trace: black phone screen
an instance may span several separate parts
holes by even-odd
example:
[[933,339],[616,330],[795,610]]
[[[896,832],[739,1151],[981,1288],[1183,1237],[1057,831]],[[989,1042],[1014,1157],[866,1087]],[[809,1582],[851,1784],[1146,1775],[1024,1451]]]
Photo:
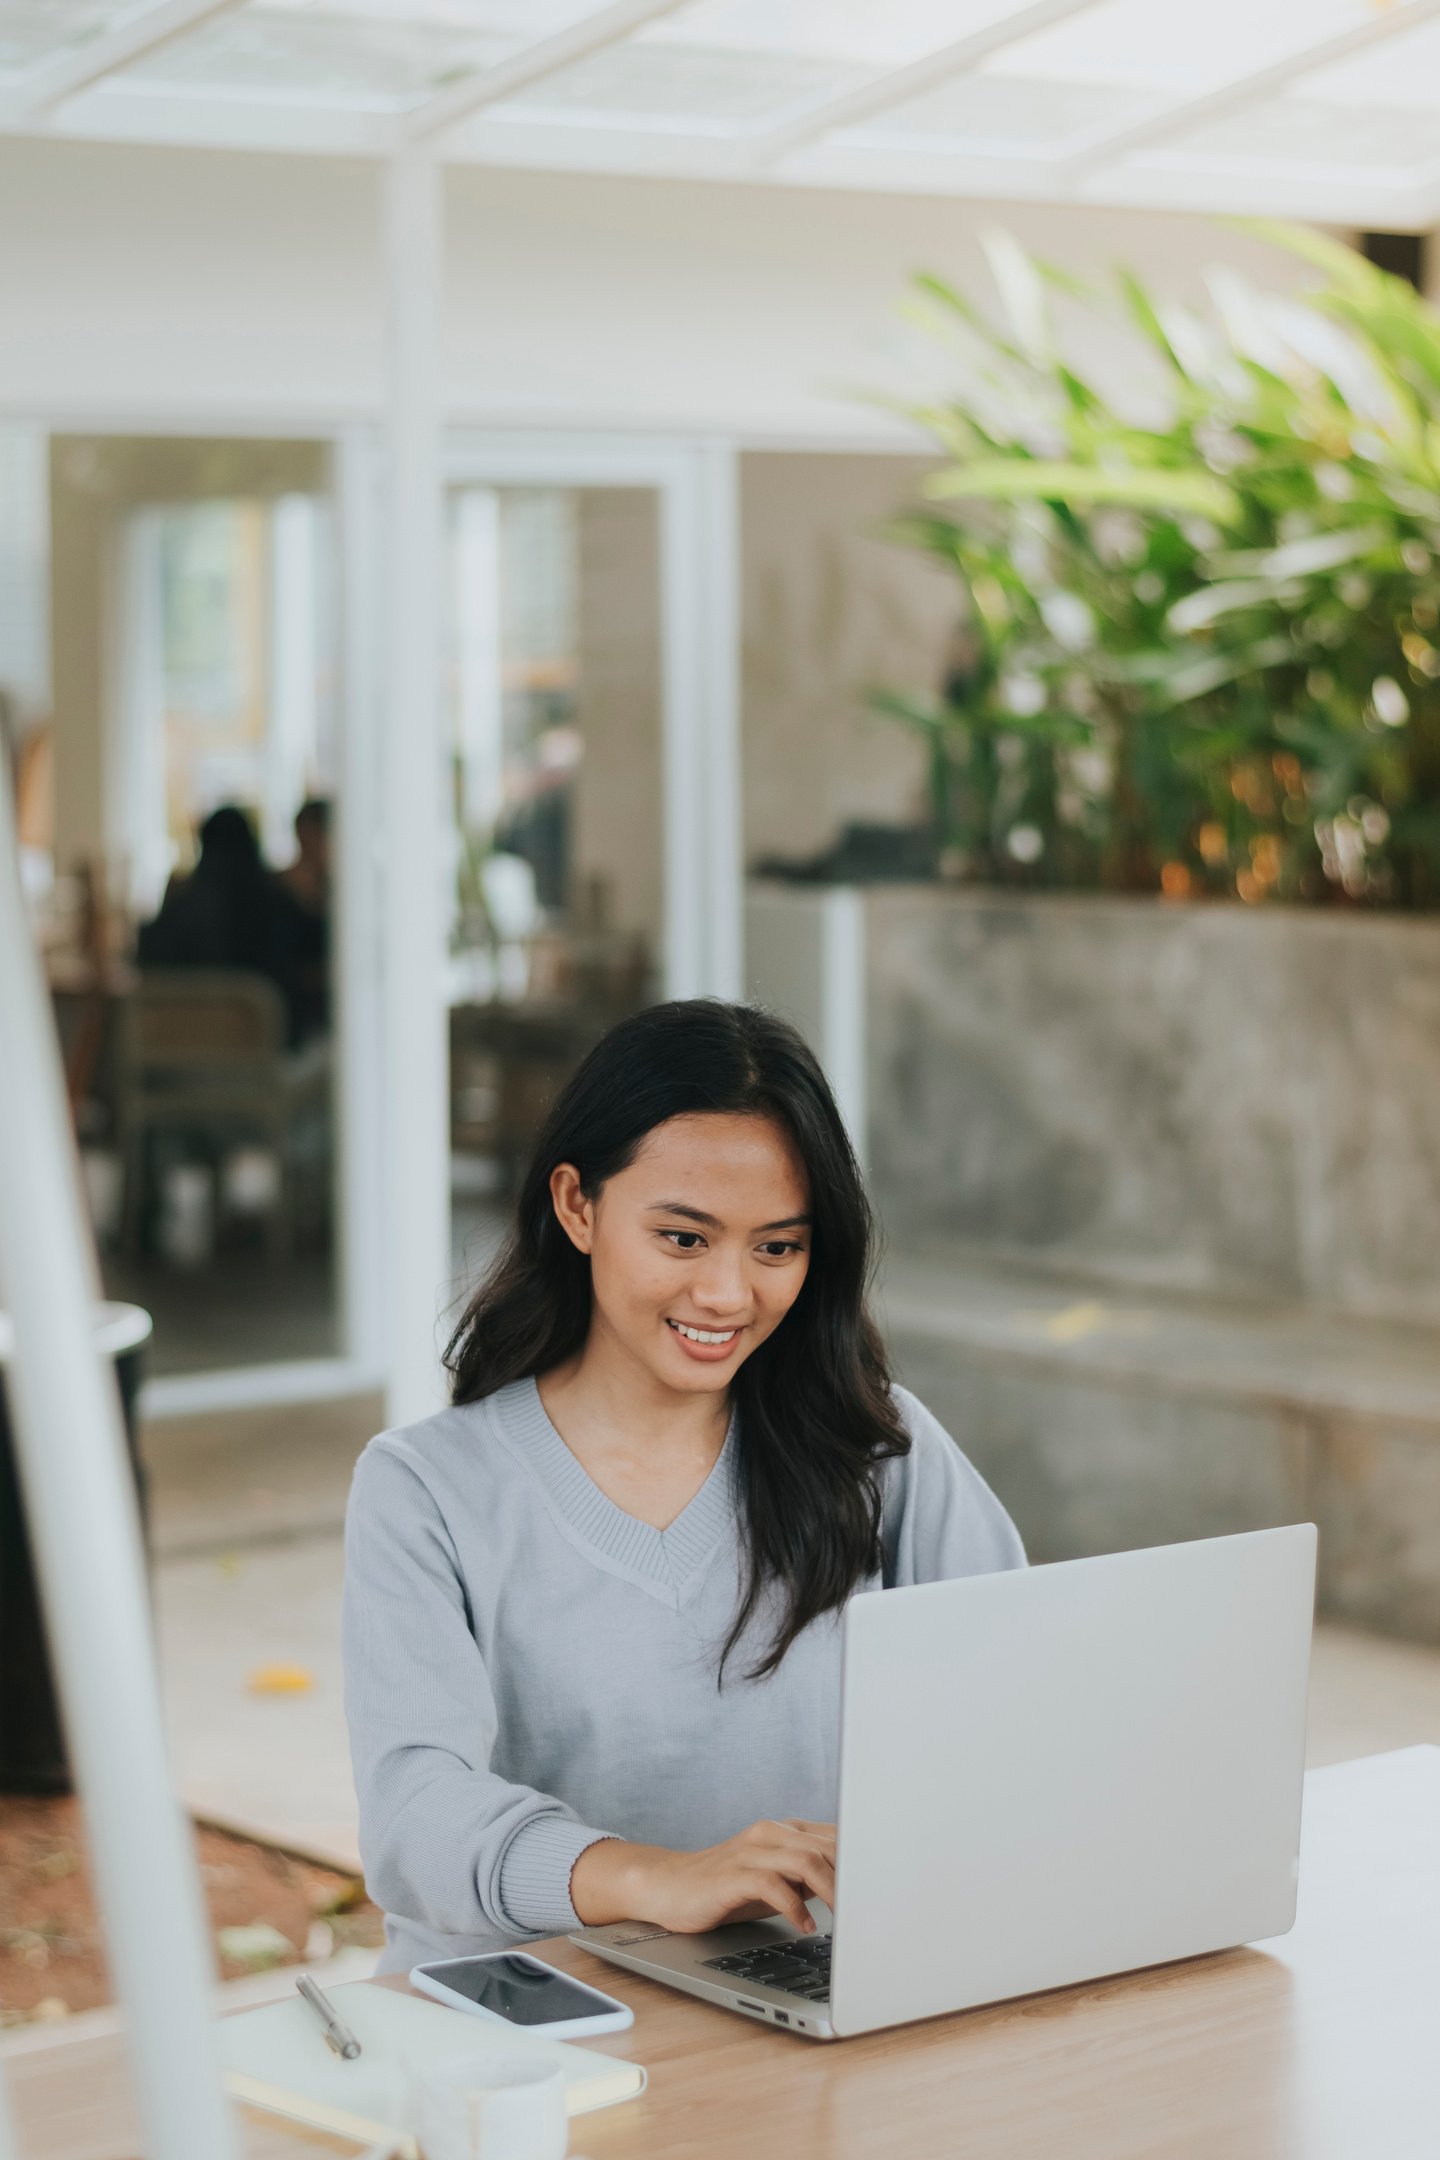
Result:
[[468,2001],[521,2027],[611,2015],[611,2010],[580,1986],[519,1952],[436,1963],[422,1968],[428,1975]]

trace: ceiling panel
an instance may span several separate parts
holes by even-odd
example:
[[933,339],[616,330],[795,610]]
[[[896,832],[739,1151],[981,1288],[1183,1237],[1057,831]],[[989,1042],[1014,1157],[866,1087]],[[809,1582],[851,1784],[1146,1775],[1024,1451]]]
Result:
[[1014,13],[1015,0],[889,0],[882,6],[875,0],[695,0],[640,33],[646,41],[692,45],[733,52],[794,54],[854,63],[873,70],[903,66]]
[[476,74],[593,10],[594,0],[252,0],[161,46],[107,80],[105,90],[116,95],[167,93],[285,104],[311,103],[393,113],[412,108],[458,80]]
[[1436,126],[1436,152],[1440,154],[1440,19],[1398,33],[1343,60],[1299,76],[1289,94],[1335,107],[1357,106],[1411,108],[1430,113]]
[[66,58],[128,19],[145,12],[152,0],[0,0],[0,79],[22,82],[59,59]]
[[866,77],[867,70],[850,61],[780,52],[741,52],[637,38],[600,52],[546,79],[518,97],[492,107],[489,118],[508,123],[572,121],[586,125],[680,132],[739,134],[770,125],[818,99],[839,94]]
[[[948,47],[1034,15],[1034,0],[683,0],[473,115],[440,139],[445,154],[550,169],[776,177],[799,184],[1133,203],[1404,225],[1433,215],[1440,175],[1440,14],[1416,23],[1422,0],[1082,0],[959,70],[925,64]],[[0,123],[118,138],[382,153],[406,132],[399,119],[469,83],[482,90],[489,70],[607,9],[607,0],[243,0],[81,87],[87,45],[135,52],[147,14],[166,15],[160,0],[0,0]],[[1379,34],[1345,60],[1305,68],[1304,54],[1353,32]],[[1293,80],[1246,95],[1247,77],[1293,60]],[[1186,126],[1179,106],[1213,95],[1215,113]],[[1122,138],[1137,125],[1147,140],[1126,154]],[[918,93],[902,80],[912,68],[928,86]]]
[[943,85],[836,136],[837,143],[858,146],[899,146],[970,156],[1041,156],[1048,160],[1063,156],[1072,142],[1087,140],[1093,132],[1119,129],[1154,112],[1161,101],[1153,93],[1108,85],[1005,78],[974,72]]
[[1307,98],[1276,98],[1184,133],[1159,156],[1256,171],[1300,161],[1323,167],[1366,168],[1400,186],[1440,159],[1440,127],[1434,110],[1335,105]]
[[1176,99],[1203,94],[1374,18],[1377,0],[1206,0],[1194,7],[1169,0],[1099,0],[1097,4],[1004,48],[986,63],[987,72],[1051,80],[1113,85],[1164,92]]

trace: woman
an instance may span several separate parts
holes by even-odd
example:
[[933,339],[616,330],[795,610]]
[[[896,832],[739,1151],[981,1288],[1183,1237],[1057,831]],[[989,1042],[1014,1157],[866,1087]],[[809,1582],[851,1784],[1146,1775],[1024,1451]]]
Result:
[[421,1424],[373,1440],[358,1463],[347,1525],[345,1640],[347,1701],[368,1887],[387,1910],[386,1970],[625,1918],[684,1933],[771,1909],[809,1932],[808,1896],[832,1902],[841,1609],[854,1592],[1024,1565],[1022,1545],[1005,1511],[932,1417],[892,1381],[865,1299],[871,1225],[858,1169],[819,1065],[791,1027],[754,1009],[701,1000],[658,1006],[620,1024],[592,1051],[556,1102],[537,1144],[509,1240],[449,1345],[454,1406]]

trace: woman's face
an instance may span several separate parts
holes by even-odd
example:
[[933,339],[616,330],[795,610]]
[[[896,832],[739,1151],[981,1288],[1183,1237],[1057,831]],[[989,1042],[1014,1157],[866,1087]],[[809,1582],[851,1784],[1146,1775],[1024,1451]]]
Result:
[[673,1118],[650,1131],[631,1165],[608,1180],[593,1203],[584,1198],[574,1167],[562,1164],[551,1176],[551,1190],[558,1218],[575,1245],[591,1257],[595,1328],[668,1389],[690,1393],[725,1390],[743,1361],[777,1328],[802,1288],[810,1258],[809,1191],[792,1139],[777,1121],[760,1115],[704,1114]]

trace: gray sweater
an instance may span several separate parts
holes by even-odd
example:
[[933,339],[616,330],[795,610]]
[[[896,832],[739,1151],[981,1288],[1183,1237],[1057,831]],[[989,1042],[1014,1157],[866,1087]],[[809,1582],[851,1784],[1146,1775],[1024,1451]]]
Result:
[[[743,1568],[734,1485],[735,1429],[704,1486],[663,1533],[624,1513],[600,1491],[553,1427],[532,1379],[371,1441],[357,1465],[348,1512],[344,1623],[346,1698],[367,1885],[388,1916],[383,1971],[574,1929],[569,1877],[580,1852],[606,1833],[677,1849],[700,1849],[766,1817],[835,1818],[840,1664],[839,1617],[828,1615],[802,1631],[775,1674],[758,1682],[743,1677],[772,1638],[777,1606],[765,1600],[716,1689],[717,1656],[734,1616]],[[1024,1565],[1022,1544],[1004,1508],[924,1406],[897,1390],[911,1453],[884,1466],[883,1574],[863,1588],[913,1584]]]

